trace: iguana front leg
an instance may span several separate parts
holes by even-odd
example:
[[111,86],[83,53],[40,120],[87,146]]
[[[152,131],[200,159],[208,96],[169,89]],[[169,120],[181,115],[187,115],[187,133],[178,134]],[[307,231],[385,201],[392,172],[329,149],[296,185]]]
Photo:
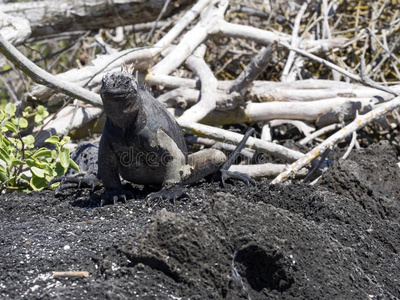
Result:
[[160,191],[151,193],[146,197],[147,203],[151,202],[158,199],[171,199],[175,200],[183,196],[187,196],[182,189],[185,179],[190,176],[190,166],[186,162],[186,155],[180,150],[176,144],[162,129],[158,129],[155,140],[149,145],[153,147],[157,147],[162,150],[161,163],[165,165],[165,169],[166,171],[162,189]]
[[119,200],[124,202],[128,199],[133,198],[133,194],[129,187],[122,185],[119,174],[118,169],[118,158],[116,154],[113,150],[110,145],[102,135],[99,146],[98,165],[98,176],[102,181],[106,191],[101,197],[101,201],[100,206],[103,206],[107,204],[114,204]]

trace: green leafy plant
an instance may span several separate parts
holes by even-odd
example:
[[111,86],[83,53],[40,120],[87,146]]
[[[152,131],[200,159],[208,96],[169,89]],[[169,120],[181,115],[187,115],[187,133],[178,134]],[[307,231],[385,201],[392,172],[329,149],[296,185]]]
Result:
[[78,171],[80,169],[70,157],[70,150],[64,146],[70,139],[68,136],[61,139],[57,136],[50,137],[45,142],[53,144],[55,149],[52,150],[44,147],[36,149],[34,145],[35,139],[33,135],[22,136],[21,131],[29,126],[27,118],[34,118],[35,124],[40,124],[48,114],[47,110],[43,106],[39,106],[35,111],[30,107],[26,108],[20,117],[15,116],[16,108],[14,104],[8,103],[4,108],[0,109],[0,191],[6,190],[20,190],[24,191],[37,190],[41,190],[48,187],[51,180],[56,177],[64,175],[70,167]]

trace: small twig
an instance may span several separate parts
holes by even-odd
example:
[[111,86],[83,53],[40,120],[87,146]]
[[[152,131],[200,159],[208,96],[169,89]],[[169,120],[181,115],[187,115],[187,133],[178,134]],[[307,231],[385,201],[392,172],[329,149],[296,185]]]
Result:
[[[7,80],[1,80],[1,81],[4,85],[8,92],[9,97],[13,99],[13,103],[18,103],[18,101],[19,101],[17,96],[12,86],[9,85]],[[10,69],[11,71],[11,68]]]
[[51,121],[55,119],[60,112],[66,107],[67,107],[70,102],[71,102],[72,98],[70,97],[68,97],[66,102],[55,112],[45,124],[43,124],[35,135],[34,138],[36,139],[43,130]]
[[379,106],[375,109],[363,115],[356,117],[355,120],[337,132],[327,139],[322,143],[313,149],[301,158],[292,164],[283,172],[272,181],[272,184],[280,183],[312,161],[314,159],[323,153],[326,149],[334,146],[338,142],[351,134],[356,131],[362,128],[366,125],[378,119],[383,115],[396,108],[400,106],[400,97],[397,97],[392,100],[385,103]]
[[397,110],[393,110],[392,113],[393,117],[396,121],[399,126],[400,124],[400,115]]
[[[300,42],[300,40],[298,34],[299,31],[302,18],[307,8],[308,4],[307,2],[304,2],[301,7],[295,19],[294,26],[292,31],[292,35],[291,46],[297,48]],[[282,74],[281,81],[287,81],[288,75],[293,64],[295,57],[296,53],[294,51],[290,50],[289,55],[287,60]]]
[[[388,52],[386,54],[379,63],[374,69],[373,72],[377,72],[380,68],[383,63],[390,57],[397,61],[400,65],[400,59],[395,55],[393,53],[394,50],[400,40],[400,36],[398,37],[393,45],[390,49],[381,42],[373,31],[369,28],[367,28],[367,29],[371,35],[379,45],[385,52]],[[384,35],[383,36],[386,40],[386,35]]]
[[81,104],[79,100],[77,100],[75,104],[74,110],[69,123],[67,127],[67,132],[70,132],[71,128],[72,128],[75,117],[79,108]]
[[342,127],[341,124],[339,124],[335,123],[322,128],[312,133],[308,136],[301,140],[300,140],[299,144],[304,145],[316,138],[329,132],[333,131]]
[[56,277],[73,277],[84,278],[88,278],[89,276],[89,272],[85,271],[62,271],[58,272],[53,272],[53,276]]
[[127,55],[140,50],[149,49],[153,49],[156,47],[149,47],[145,46],[147,47],[140,47],[132,49],[131,49],[128,51],[122,53],[118,56],[113,59],[106,64],[100,69],[92,75],[89,79],[83,86],[83,87],[87,87],[92,80],[98,75],[100,74],[112,64],[116,61]]
[[355,132],[353,132],[351,141],[349,146],[342,158],[343,160],[347,159],[355,145],[357,140],[357,133]]
[[170,2],[170,0],[165,0],[164,5],[161,11],[153,25],[145,40],[145,44],[147,44],[153,34],[155,29],[156,29],[158,22],[159,22],[166,11],[168,6]]

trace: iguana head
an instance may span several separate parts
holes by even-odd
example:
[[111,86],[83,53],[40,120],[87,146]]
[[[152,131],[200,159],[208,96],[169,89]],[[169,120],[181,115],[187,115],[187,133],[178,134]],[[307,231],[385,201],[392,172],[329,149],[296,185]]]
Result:
[[108,73],[103,77],[102,81],[102,85],[100,93],[102,98],[106,98],[106,102],[110,97],[110,100],[117,100],[122,98],[126,98],[130,94],[134,94],[137,92],[138,86],[137,80],[132,76],[134,75],[124,71],[119,72]]
[[136,78],[127,70],[123,70],[119,72],[107,73],[102,80],[102,86],[100,91],[100,95],[103,101],[104,109],[107,117],[117,125],[123,128],[131,121],[133,116],[137,114],[139,102],[138,99],[138,91],[139,87]]

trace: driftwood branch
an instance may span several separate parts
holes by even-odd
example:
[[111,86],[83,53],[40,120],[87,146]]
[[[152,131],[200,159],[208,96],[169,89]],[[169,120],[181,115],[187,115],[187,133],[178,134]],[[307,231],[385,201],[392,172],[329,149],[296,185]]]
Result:
[[0,34],[8,41],[13,45],[17,45],[23,43],[27,39],[28,39],[31,34],[31,28],[28,20],[20,17],[16,17],[3,13],[0,8]]
[[40,84],[44,84],[56,90],[61,91],[67,95],[81,100],[91,104],[95,106],[101,106],[102,102],[99,95],[82,88],[73,84],[68,83],[45,71],[37,66],[32,62],[24,56],[12,45],[7,41],[0,35],[0,52],[10,61],[36,82]]
[[230,2],[226,0],[213,0],[209,9],[199,22],[189,31],[184,35],[178,45],[174,49],[174,51],[170,53],[163,59],[151,70],[153,74],[168,75],[180,66],[193,52],[196,48],[208,38],[209,31],[213,28],[218,20],[222,18]]
[[265,69],[268,65],[272,58],[272,53],[275,48],[271,45],[266,48],[262,48],[259,52],[246,67],[236,80],[234,80],[228,90],[229,94],[233,92],[238,92],[242,94],[248,89],[250,85]]
[[199,76],[201,83],[201,96],[199,102],[192,107],[183,114],[179,119],[183,122],[197,122],[204,118],[207,114],[214,110],[216,106],[217,90],[217,80],[209,67],[204,60],[204,56],[206,49],[205,45],[202,45],[196,50],[194,54],[190,56],[187,60],[187,65],[193,72]]
[[[153,21],[156,19],[163,7],[163,1],[131,0],[120,0],[116,1],[98,0],[90,0],[80,1],[68,0],[58,1],[46,0],[44,1],[39,1],[11,3],[0,3],[0,11],[13,16],[24,18],[30,22],[32,29],[32,37],[48,35],[60,32],[90,30],[102,28],[114,28],[119,26],[143,23]],[[195,2],[194,0],[184,0],[182,1],[176,1],[175,5],[170,5],[165,11],[164,16],[167,17]]]
[[[233,110],[221,111],[214,110],[201,120],[202,123],[210,125],[223,124],[232,124],[279,119],[302,120],[311,122],[315,121],[320,117],[335,108],[339,109],[336,114],[340,113],[341,106],[348,109],[345,113],[350,116],[354,114],[358,110],[362,111],[373,108],[379,101],[372,98],[361,98],[351,99],[339,97],[337,98],[307,102],[274,102],[260,103],[248,102],[242,107],[238,107]],[[333,118],[332,121],[334,121],[338,118]]]
[[[270,178],[274,178],[284,171],[287,166],[283,164],[279,164],[265,163],[266,164],[244,165],[233,165],[228,169],[231,171],[245,173],[255,179]],[[296,179],[300,179],[307,176],[308,170],[302,170],[295,174]]]

